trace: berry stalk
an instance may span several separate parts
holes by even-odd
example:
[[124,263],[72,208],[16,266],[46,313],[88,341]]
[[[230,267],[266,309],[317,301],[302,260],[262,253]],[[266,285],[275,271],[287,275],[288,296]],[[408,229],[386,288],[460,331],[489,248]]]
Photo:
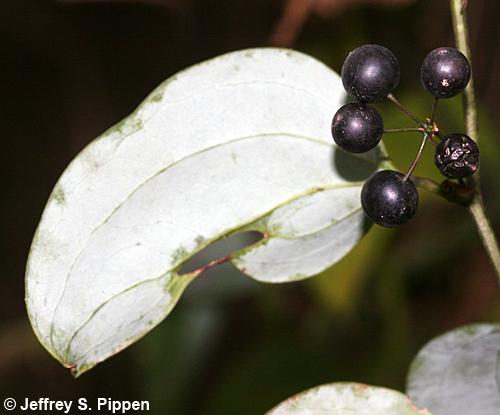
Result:
[[426,127],[425,123],[422,121],[411,112],[398,101],[393,94],[390,94],[386,97],[393,103],[404,113],[410,118],[423,128],[425,129]]
[[425,146],[429,137],[426,131],[425,133],[424,131],[422,140],[419,149],[415,158],[412,163],[412,164],[402,180],[405,181],[410,177],[415,169],[422,154]]
[[421,128],[409,127],[407,128],[400,128],[384,129],[384,133],[393,133],[412,132],[422,132],[422,130]]
[[438,98],[434,98],[431,111],[430,122],[431,124],[434,123],[436,110],[438,101]]
[[[469,183],[475,191],[475,196],[469,207],[469,210],[474,220],[486,251],[489,256],[498,278],[500,279],[500,251],[498,241],[492,228],[489,220],[485,212],[480,186],[479,170],[473,177],[469,178]],[[470,60],[470,49],[468,39],[468,29],[464,5],[462,0],[450,0],[450,6],[452,18],[452,23],[455,35],[457,49],[460,51]],[[465,125],[465,132],[469,137],[473,137],[476,143],[479,139],[476,101],[472,76],[464,93],[464,98],[463,102]]]

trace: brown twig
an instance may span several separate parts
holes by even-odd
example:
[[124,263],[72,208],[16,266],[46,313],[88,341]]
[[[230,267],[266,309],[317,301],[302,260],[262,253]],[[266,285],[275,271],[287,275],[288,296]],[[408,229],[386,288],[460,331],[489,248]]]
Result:
[[291,47],[295,42],[312,10],[313,6],[314,0],[288,0],[286,4],[282,15],[280,19],[277,23],[272,33],[270,43],[275,46],[286,47]]

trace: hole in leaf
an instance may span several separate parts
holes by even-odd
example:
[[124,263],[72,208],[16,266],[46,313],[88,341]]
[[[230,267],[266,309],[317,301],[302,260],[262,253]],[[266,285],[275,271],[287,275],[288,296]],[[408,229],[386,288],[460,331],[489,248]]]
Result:
[[229,259],[231,254],[256,243],[263,239],[263,233],[256,231],[246,231],[220,239],[212,243],[201,251],[196,254],[186,262],[184,263],[179,272],[179,275],[189,273],[204,267],[208,268],[219,263],[225,262]]

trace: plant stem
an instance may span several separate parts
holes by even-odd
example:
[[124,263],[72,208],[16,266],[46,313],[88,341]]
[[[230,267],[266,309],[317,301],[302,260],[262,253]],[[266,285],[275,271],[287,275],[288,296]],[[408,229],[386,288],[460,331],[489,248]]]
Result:
[[469,210],[475,222],[482,240],[483,244],[495,270],[498,278],[500,279],[500,253],[498,243],[498,241],[492,228],[489,220],[485,212],[481,194],[476,194],[475,198],[469,207]]
[[[480,178],[478,170],[473,177],[468,181],[475,192],[475,196],[469,207],[469,211],[473,218],[486,251],[489,256],[498,278],[500,281],[500,251],[497,239],[485,211],[483,200],[480,188]],[[462,0],[450,0],[450,5],[453,27],[455,35],[457,49],[461,51],[469,60],[471,55],[468,40],[468,27]],[[465,126],[465,133],[477,142],[479,141],[476,101],[475,96],[473,80],[472,75],[469,83],[463,94],[463,102]]]
[[386,129],[385,128],[384,133],[392,133],[411,132],[421,132],[423,131],[419,128],[413,127],[409,127],[407,128],[400,128]]
[[422,141],[416,156],[412,163],[412,164],[402,180],[402,181],[406,181],[414,171],[421,156],[424,148],[429,136],[428,136],[427,132],[424,132],[423,135]]
[[415,184],[416,186],[427,190],[439,196],[441,196],[441,188],[440,184],[431,179],[424,177],[416,176],[412,176],[412,180]]
[[[471,54],[468,39],[468,27],[462,0],[450,0],[453,27],[455,35],[456,45],[457,49],[463,53],[468,59],[470,63],[471,60]],[[463,104],[465,120],[466,133],[473,139],[478,141],[478,128],[476,102],[473,76],[471,76],[468,85],[463,94]]]
[[411,112],[398,101],[393,94],[390,94],[386,97],[392,102],[404,113],[423,128],[425,129],[426,127],[425,123],[422,121]]
[[432,106],[430,120],[430,124],[433,124],[435,119],[435,115],[438,101],[438,98],[434,98]]

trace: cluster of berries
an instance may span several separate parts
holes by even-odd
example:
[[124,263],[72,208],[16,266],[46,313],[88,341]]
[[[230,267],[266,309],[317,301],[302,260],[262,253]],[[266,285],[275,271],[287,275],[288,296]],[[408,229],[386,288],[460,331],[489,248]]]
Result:
[[453,179],[460,179],[471,175],[476,171],[479,161],[479,151],[474,141],[463,133],[453,133],[442,137],[433,118],[438,99],[450,98],[459,94],[464,90],[470,80],[470,65],[466,57],[456,49],[448,47],[437,48],[427,55],[421,67],[421,78],[423,86],[434,98],[432,114],[426,122],[421,121],[402,106],[392,94],[400,79],[399,63],[393,53],[383,46],[375,45],[364,45],[351,52],[344,62],[341,73],[342,80],[345,90],[356,102],[346,104],[337,111],[333,118],[331,130],[333,138],[337,145],[348,152],[359,153],[366,152],[377,146],[384,133],[384,123],[378,111],[367,103],[388,99],[393,102],[418,124],[418,128],[408,129],[421,132],[423,136],[422,144],[412,165],[406,174],[392,170],[384,170],[376,172],[364,184],[361,194],[361,203],[366,215],[377,224],[388,227],[394,227],[407,221],[415,214],[418,204],[418,193],[415,185],[410,178],[427,141],[436,137],[441,141],[436,145],[435,163],[442,174]]

